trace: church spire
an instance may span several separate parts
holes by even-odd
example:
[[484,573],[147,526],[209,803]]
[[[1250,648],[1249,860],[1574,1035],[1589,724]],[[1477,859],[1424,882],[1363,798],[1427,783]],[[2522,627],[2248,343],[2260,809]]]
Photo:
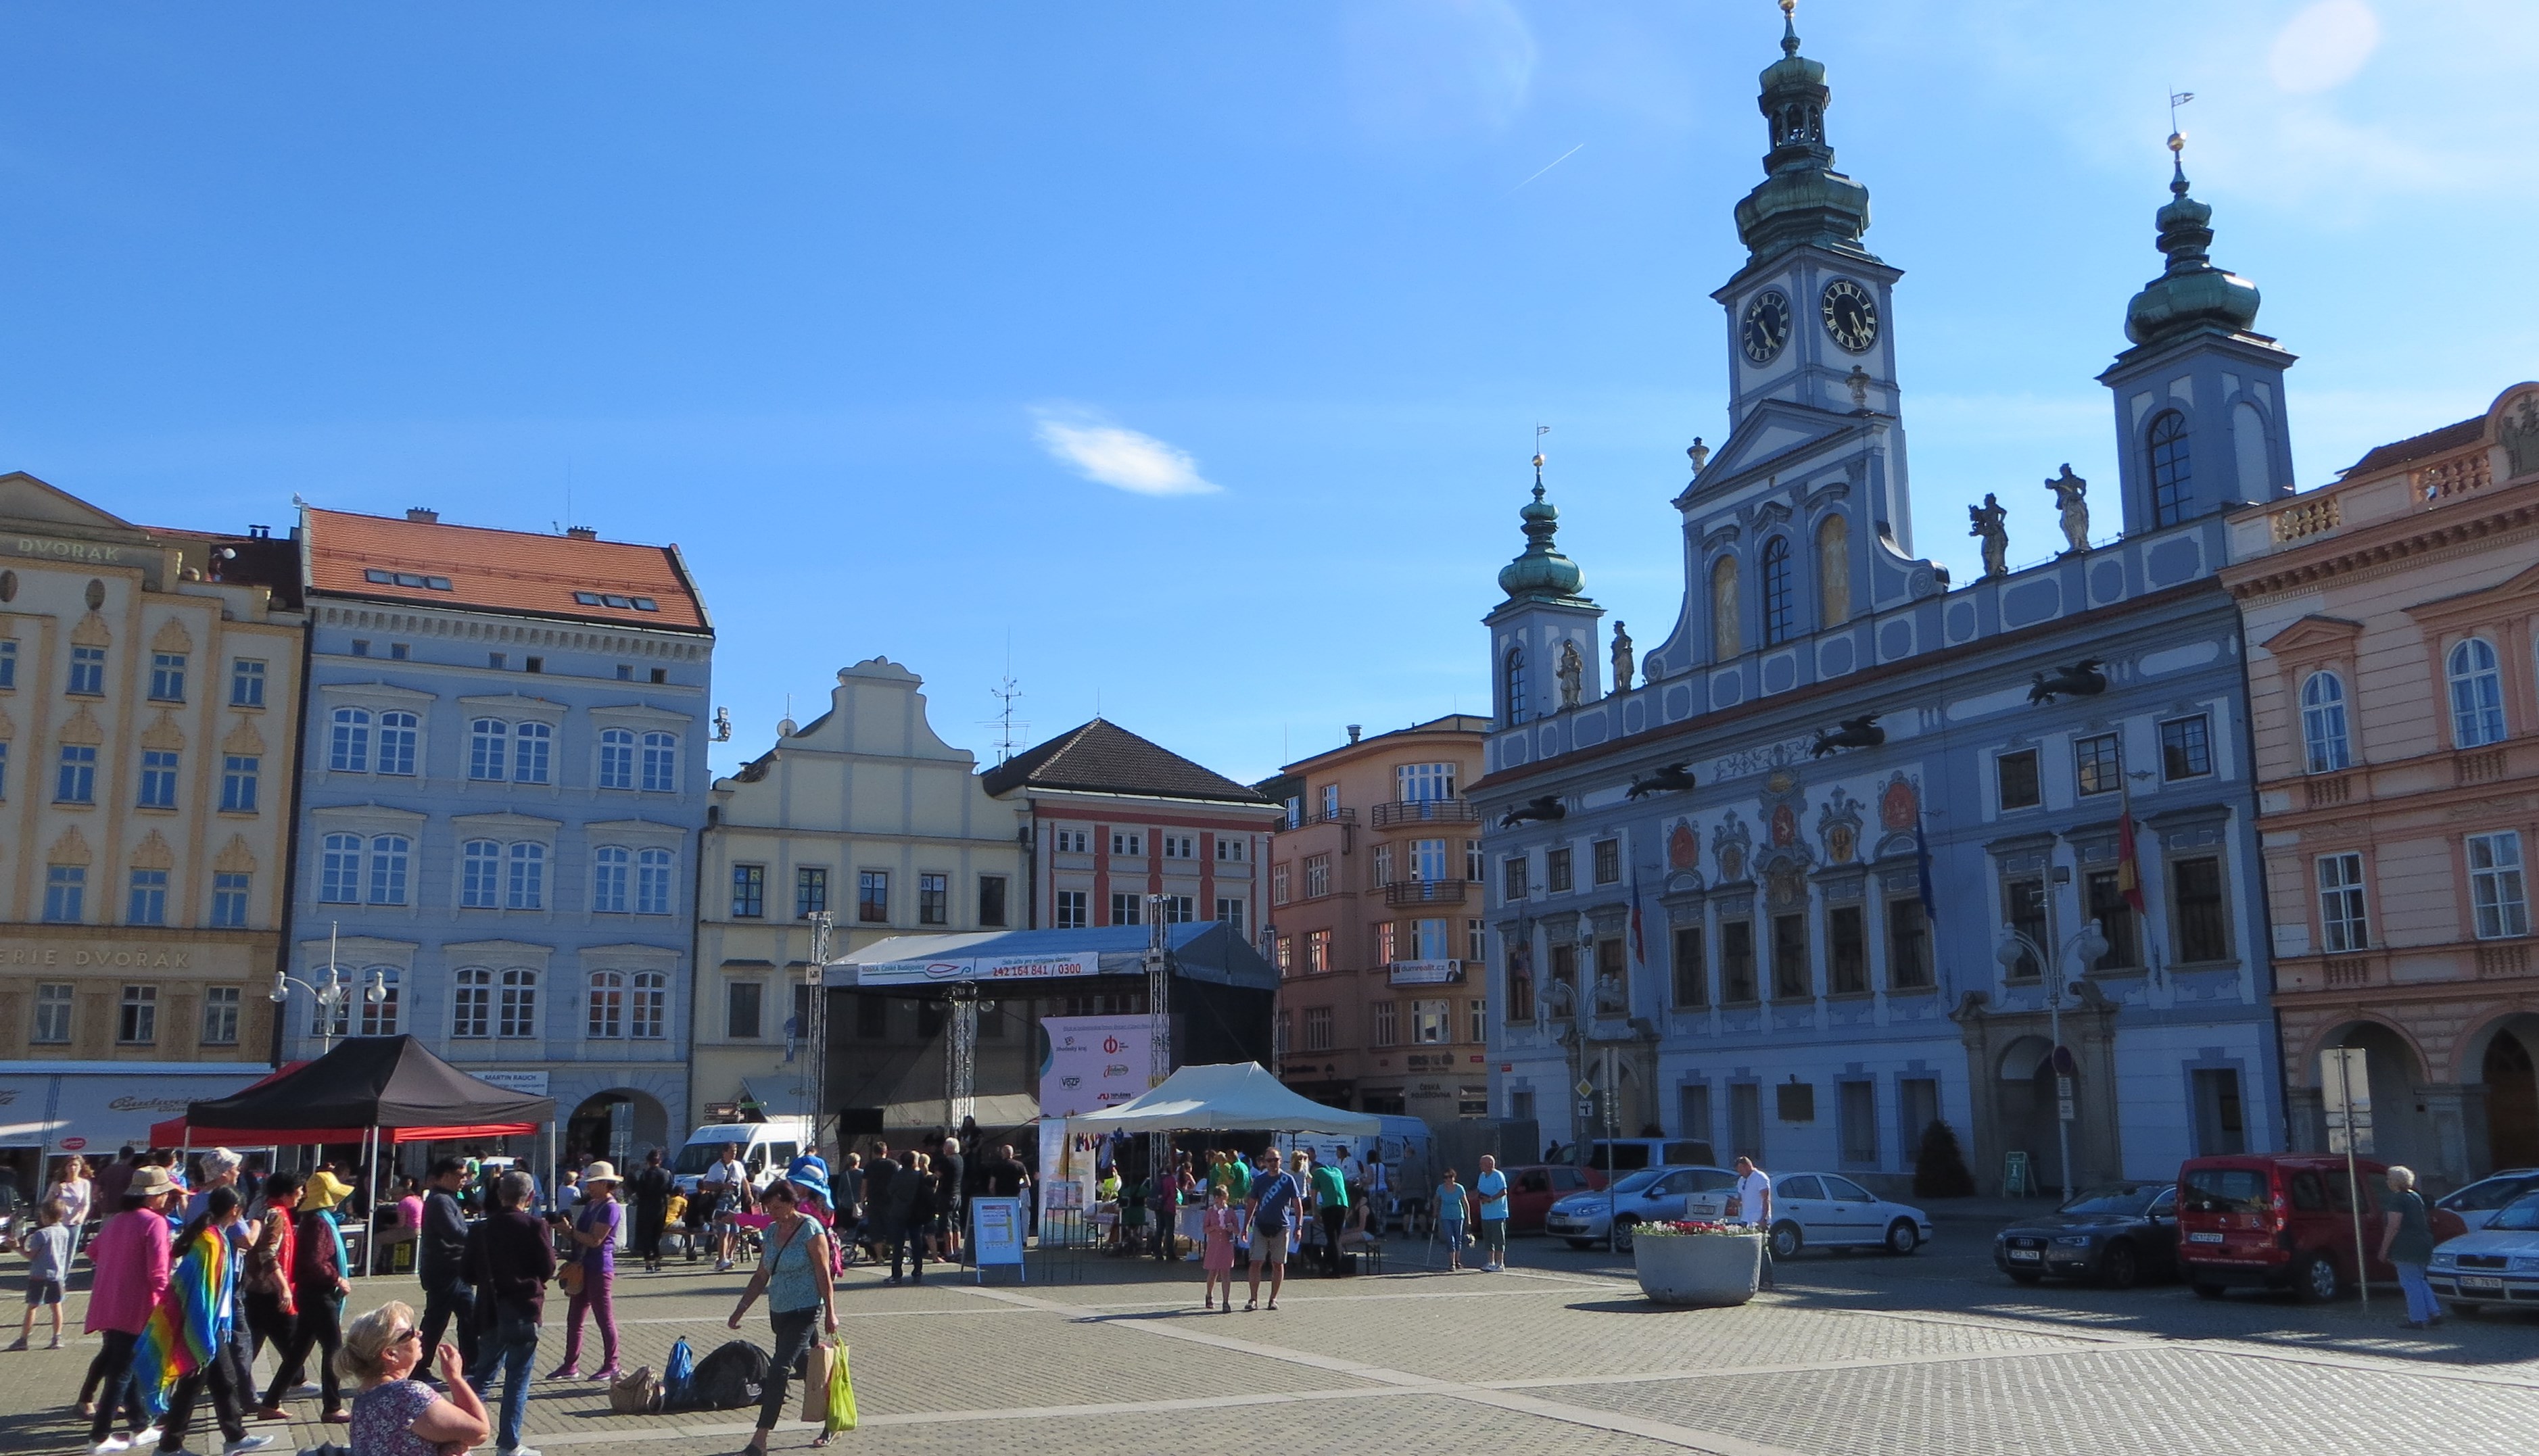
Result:
[[1823,116],[1829,98],[1822,64],[1802,55],[1794,19],[1797,0],[1779,0],[1786,19],[1781,59],[1761,71],[1758,105],[1768,122],[1771,149],[1763,160],[1767,178],[1737,205],[1736,222],[1753,263],[1796,246],[1814,244],[1863,257],[1871,256],[1857,241],[1870,224],[1868,189],[1833,169],[1834,154],[1826,140]]
[[2256,286],[2210,263],[2209,250],[2215,234],[2210,225],[2212,207],[2191,197],[2182,165],[2183,133],[2173,131],[2166,143],[2174,158],[2170,201],[2157,212],[2158,245],[2168,260],[2164,272],[2136,295],[2127,307],[2126,335],[2137,346],[2161,342],[2210,328],[2230,333],[2247,332],[2254,324],[2261,298]]
[[1510,599],[1566,600],[1576,599],[1584,578],[1578,566],[1554,548],[1558,510],[1547,502],[1542,473],[1545,458],[1539,453],[1532,458],[1536,476],[1532,501],[1519,510],[1527,543],[1525,550],[1498,573],[1498,582]]

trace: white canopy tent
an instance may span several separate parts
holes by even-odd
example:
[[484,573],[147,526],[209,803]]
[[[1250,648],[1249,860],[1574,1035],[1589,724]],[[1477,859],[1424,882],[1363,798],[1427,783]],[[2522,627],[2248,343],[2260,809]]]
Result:
[[1378,1117],[1326,1107],[1289,1090],[1258,1063],[1186,1066],[1140,1096],[1101,1111],[1067,1118],[1068,1134],[1137,1133],[1191,1131],[1258,1131],[1351,1136],[1375,1135],[1383,1125]]

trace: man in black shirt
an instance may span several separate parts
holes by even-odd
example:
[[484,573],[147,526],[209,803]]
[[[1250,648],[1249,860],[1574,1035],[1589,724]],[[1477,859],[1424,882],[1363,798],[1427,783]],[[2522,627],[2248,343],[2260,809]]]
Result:
[[521,1429],[538,1341],[545,1288],[557,1273],[554,1247],[544,1225],[526,1210],[534,1188],[528,1175],[515,1171],[503,1175],[497,1187],[498,1209],[468,1231],[463,1263],[475,1291],[480,1336],[478,1363],[466,1376],[481,1398],[489,1395],[496,1372],[504,1376],[498,1431],[498,1456],[539,1456],[533,1449],[521,1446]]
[[465,1363],[472,1367],[478,1351],[473,1290],[462,1267],[468,1226],[456,1195],[466,1176],[465,1158],[445,1156],[431,1165],[426,1179],[423,1215],[418,1243],[417,1272],[427,1299],[419,1327],[424,1351],[437,1351],[446,1331],[455,1320],[456,1342]]
[[864,1163],[864,1230],[867,1248],[877,1263],[897,1236],[898,1230],[892,1221],[890,1193],[893,1181],[905,1171],[884,1144],[876,1143],[871,1156]]

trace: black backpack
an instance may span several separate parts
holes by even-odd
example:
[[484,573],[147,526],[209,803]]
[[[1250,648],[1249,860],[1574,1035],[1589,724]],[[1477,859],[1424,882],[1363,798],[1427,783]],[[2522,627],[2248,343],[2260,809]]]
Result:
[[721,1346],[698,1362],[679,1410],[731,1410],[758,1404],[769,1376],[771,1359],[767,1353],[745,1341],[732,1341]]

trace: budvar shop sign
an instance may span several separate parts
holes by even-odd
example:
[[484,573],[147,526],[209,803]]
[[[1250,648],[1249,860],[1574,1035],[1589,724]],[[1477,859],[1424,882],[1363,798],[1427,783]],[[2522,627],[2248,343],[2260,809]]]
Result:
[[1068,954],[1048,956],[959,957],[856,964],[857,982],[859,986],[916,985],[964,981],[1008,981],[1086,976],[1098,973],[1098,956],[1091,954]]

